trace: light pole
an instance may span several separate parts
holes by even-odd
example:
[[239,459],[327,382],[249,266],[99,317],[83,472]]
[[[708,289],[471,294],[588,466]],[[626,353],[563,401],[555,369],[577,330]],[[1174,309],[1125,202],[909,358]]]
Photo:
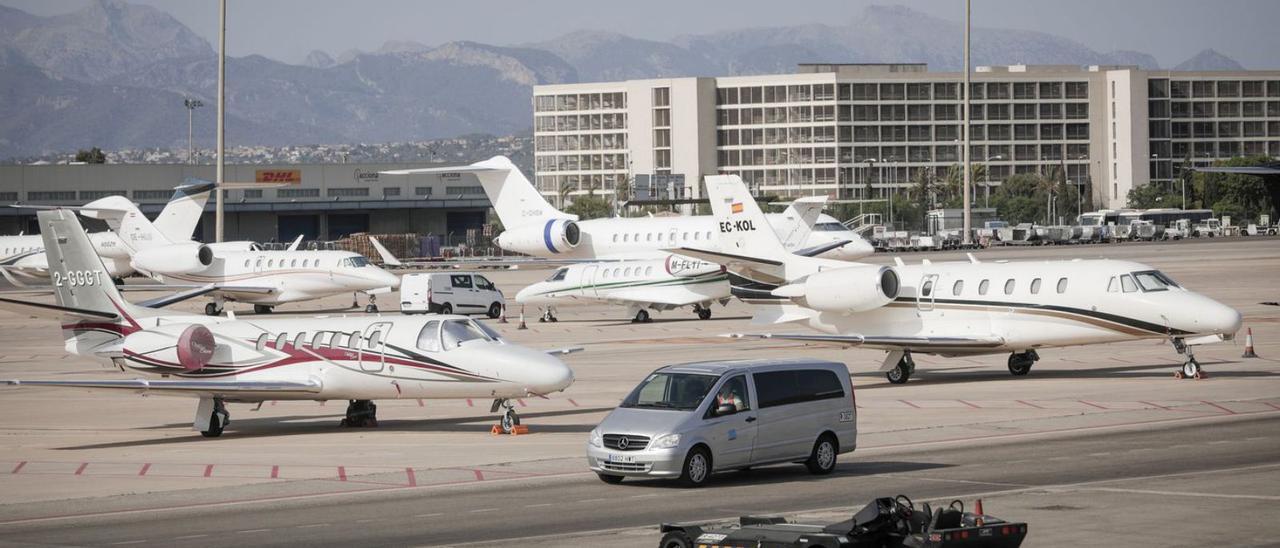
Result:
[[217,111],[216,175],[215,236],[215,242],[224,242],[224,191],[222,187],[224,183],[225,143],[225,43],[226,17],[226,0],[220,0],[218,72]]
[[964,187],[963,214],[963,238],[962,242],[966,247],[972,243],[971,232],[971,204],[969,194],[971,184],[969,139],[970,101],[970,34],[971,0],[965,0],[965,20],[963,61],[964,66],[963,85],[962,131],[963,143],[963,183]]
[[196,108],[204,107],[203,102],[198,99],[189,99],[184,99],[184,105],[188,112],[188,153],[187,157],[189,166],[194,164],[193,145],[193,113]]

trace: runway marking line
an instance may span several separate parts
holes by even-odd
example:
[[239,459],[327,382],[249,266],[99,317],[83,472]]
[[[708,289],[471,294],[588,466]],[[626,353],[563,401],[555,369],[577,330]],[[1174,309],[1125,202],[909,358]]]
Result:
[[1277,410],[1280,410],[1280,405],[1277,404],[1272,402],[1263,402],[1267,405]]
[[346,471],[344,466],[338,466],[337,469],[338,477],[339,481],[343,481],[343,482],[347,481],[347,476]]
[[1083,400],[1077,400],[1079,403],[1100,409],[1106,410],[1110,410],[1109,408],[1098,404]]
[[958,400],[955,400],[971,408],[976,409],[981,409],[981,407],[973,403],[963,400],[956,399]]
[[11,474],[18,474],[27,463],[27,461],[21,461],[11,470]]
[[87,462],[83,462],[79,466],[74,473],[74,475],[82,475],[85,469],[88,467],[89,463]]
[[1110,488],[1093,488],[1088,490],[1097,491],[1136,494],[1147,494],[1165,496],[1178,496],[1204,498],[1216,498],[1239,499],[1274,501],[1280,501],[1280,496],[1237,494],[1228,494],[1206,493],[1154,490]]
[[1144,401],[1137,402],[1147,406],[1156,408],[1164,410],[1173,410],[1169,407],[1168,407],[1150,402]]
[[1044,409],[1044,407],[1022,400],[1015,400],[1017,403],[1030,407],[1038,409]]
[[279,465],[273,465],[271,470],[270,477],[272,479],[278,479],[279,477]]
[[484,481],[485,479],[484,474],[481,470],[477,469],[473,470],[475,481]]
[[575,407],[578,407],[579,405],[578,403],[571,398],[568,398],[567,401],[572,405]]
[[405,470],[407,478],[407,486],[413,487],[417,485],[416,477],[414,469],[411,467],[406,467]]
[[145,476],[151,467],[151,463],[144,463],[138,473],[138,476]]
[[207,478],[212,476],[212,474],[214,466],[213,464],[207,464],[205,468],[202,476]]
[[1236,412],[1230,409],[1216,403],[1208,401],[1201,401],[1201,403],[1214,407],[1223,411],[1227,414],[1232,415],[1238,414]]
[[897,401],[904,403],[910,407],[917,409],[921,409],[921,407],[912,403],[909,401],[901,399]]

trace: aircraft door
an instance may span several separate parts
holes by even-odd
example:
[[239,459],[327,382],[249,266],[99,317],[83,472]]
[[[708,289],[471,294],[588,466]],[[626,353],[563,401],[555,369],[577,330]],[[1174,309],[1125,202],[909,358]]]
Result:
[[583,267],[579,285],[584,296],[593,297],[597,295],[597,278],[599,271],[598,265],[594,264],[588,264]]
[[359,345],[360,362],[362,371],[376,372],[381,371],[385,365],[385,353],[386,339],[392,326],[392,322],[379,322],[369,326],[365,332]]
[[939,276],[936,274],[925,274],[921,279],[920,284],[917,288],[917,307],[919,311],[934,311],[935,297],[938,290],[938,280]]

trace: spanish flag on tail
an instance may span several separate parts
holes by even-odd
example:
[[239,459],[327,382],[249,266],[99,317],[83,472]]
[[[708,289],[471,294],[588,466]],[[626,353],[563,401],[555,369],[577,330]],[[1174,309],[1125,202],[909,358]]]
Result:
[[739,202],[734,202],[731,206],[731,212],[734,214],[743,213],[743,203]]

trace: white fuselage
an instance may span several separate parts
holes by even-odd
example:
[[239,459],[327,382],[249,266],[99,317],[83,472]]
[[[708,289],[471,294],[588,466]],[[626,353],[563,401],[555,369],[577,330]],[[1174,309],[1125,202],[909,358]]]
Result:
[[[315,299],[343,293],[365,292],[398,287],[399,279],[396,275],[370,264],[359,254],[343,251],[254,251],[215,251],[213,260],[208,266],[199,271],[150,276],[160,282],[173,281],[203,284],[219,284],[228,288],[220,292],[230,300],[256,304],[271,305]],[[252,288],[256,291],[235,292],[235,286]],[[269,294],[256,289],[270,289]]]
[[[48,261],[44,252],[42,237],[38,235],[0,236],[0,266],[4,266],[7,273],[12,274],[22,283],[46,283],[49,275]],[[101,259],[110,278],[123,278],[131,275],[136,271],[129,265],[128,254],[118,236],[113,232],[89,233],[89,239]]]
[[730,298],[730,288],[727,276],[720,265],[671,255],[663,259],[623,261],[606,261],[570,265],[557,270],[548,280],[535,283],[521,290],[516,297],[518,303],[536,305],[555,305],[567,300],[600,301],[622,304],[636,304],[647,308],[666,309],[697,304],[702,305]]
[[[663,259],[675,248],[688,247],[717,250],[717,222],[713,216],[672,216],[668,217],[626,217],[575,221],[582,237],[576,246],[564,246],[548,233],[552,227],[558,228],[555,219],[539,219],[520,227],[510,227],[494,241],[503,249],[545,258],[622,260]],[[840,226],[834,218],[821,216],[818,223],[825,228],[809,232],[806,237],[798,238],[793,234],[802,234],[804,230],[781,214],[770,214],[768,219],[780,239],[793,251],[844,240],[849,243],[821,254],[825,259],[850,260],[873,254],[874,248],[851,230],[832,230],[831,225]]]
[[[120,323],[78,322],[62,326],[69,351],[112,360],[117,366],[155,377],[228,381],[312,383],[316,390],[293,393],[265,393],[239,392],[225,395],[226,401],[260,401],[264,399],[290,399],[513,398],[552,393],[568,387],[573,381],[572,371],[560,360],[543,352],[508,343],[491,335],[461,342],[440,327],[449,322],[473,323],[463,316],[349,316],[239,320],[217,317],[176,315],[132,318]],[[217,344],[208,364],[195,370],[184,368],[176,350],[183,332],[196,324],[210,329]]]
[[1189,290],[1177,286],[1149,288],[1133,278],[1135,272],[1154,272],[1153,267],[1128,261],[1102,260],[1078,260],[1070,261],[1047,261],[919,264],[895,267],[901,280],[898,298],[884,307],[856,313],[810,311],[806,324],[824,333],[903,337],[998,337],[1003,343],[989,348],[932,348],[924,351],[946,355],[979,354],[1146,339],[1190,338],[1208,335],[1232,336],[1240,327],[1242,317],[1236,310]]

